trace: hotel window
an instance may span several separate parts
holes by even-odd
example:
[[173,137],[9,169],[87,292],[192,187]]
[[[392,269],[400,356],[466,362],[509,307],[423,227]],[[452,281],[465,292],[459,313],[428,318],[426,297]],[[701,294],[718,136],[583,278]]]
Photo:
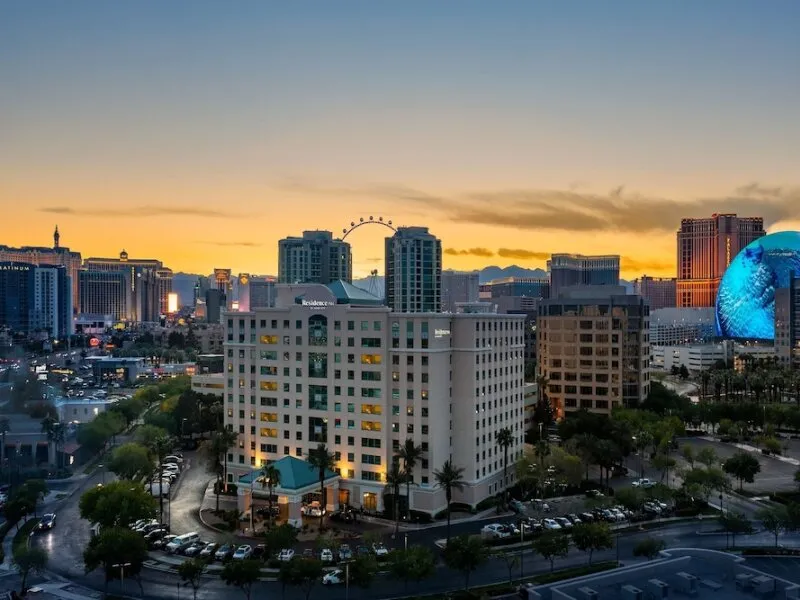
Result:
[[374,431],[379,432],[382,428],[381,422],[377,421],[361,421],[361,431]]
[[361,364],[376,365],[380,365],[382,362],[382,356],[379,354],[361,354]]
[[277,438],[278,436],[278,428],[260,428],[260,437]]
[[369,329],[369,322],[367,321],[361,321],[360,323],[360,327],[361,331],[368,331]]
[[260,342],[263,344],[274,345],[278,344],[278,336],[276,335],[262,335],[260,338]]
[[326,346],[328,341],[327,330],[327,318],[321,315],[314,315],[309,319],[308,340],[308,344],[314,346]]
[[278,417],[277,413],[261,413],[260,416],[260,421],[265,422],[276,422],[278,421]]
[[260,384],[260,389],[264,391],[277,391],[278,387],[278,383],[274,381],[261,381]]
[[378,415],[382,415],[382,406],[378,404],[361,404],[361,414]]

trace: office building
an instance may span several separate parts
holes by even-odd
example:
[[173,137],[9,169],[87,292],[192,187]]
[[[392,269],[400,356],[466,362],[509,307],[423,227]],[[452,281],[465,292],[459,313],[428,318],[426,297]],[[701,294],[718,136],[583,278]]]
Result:
[[713,368],[722,362],[738,371],[742,371],[749,360],[753,361],[771,364],[776,354],[776,347],[770,344],[741,344],[728,340],[718,342],[676,345],[674,346],[652,346],[652,361],[651,365],[654,370],[664,370],[669,372],[684,365],[692,373],[696,373]]
[[66,270],[72,286],[72,307],[76,310],[79,305],[78,290],[78,275],[82,262],[81,253],[73,252],[68,248],[60,245],[60,234],[57,226],[53,235],[53,247],[11,247],[0,244],[0,262],[26,263],[38,266],[63,266]]
[[765,235],[762,217],[739,217],[735,214],[715,214],[708,218],[690,218],[682,219],[680,229],[677,233],[677,264],[676,301],[678,307],[714,307],[720,282],[727,268],[737,253],[751,242]]
[[240,274],[237,279],[238,281],[238,307],[239,311],[244,312],[257,308],[266,308],[274,305],[275,281],[273,277],[262,277],[245,274]]
[[[411,509],[434,514],[446,507],[444,491],[436,485],[434,474],[449,459],[464,470],[465,489],[455,492],[453,500],[473,506],[503,489],[503,452],[496,444],[497,431],[507,426],[515,439],[508,452],[510,465],[521,454],[523,435],[523,317],[493,314],[393,313],[376,297],[342,281],[328,285],[277,285],[276,307],[222,315],[226,330],[226,371],[225,424],[240,434],[229,465],[231,482],[270,461],[303,459],[321,442],[336,454],[336,476],[332,476],[327,497],[330,510],[340,503],[375,511],[383,508],[387,469],[397,448],[409,438],[422,447],[424,454],[413,474]],[[299,506],[290,507],[290,519],[299,518]],[[400,505],[406,503],[404,485]],[[509,469],[509,485],[513,479],[513,469]]]
[[546,278],[524,277],[507,277],[489,281],[488,285],[492,300],[511,297],[530,298],[536,300],[550,298],[550,281]]
[[651,311],[666,308],[672,308],[676,307],[676,278],[656,278],[645,275],[633,281],[633,293],[647,300],[650,306]]
[[29,336],[35,333],[46,333],[48,337],[60,338],[71,334],[73,313],[72,300],[72,284],[65,266],[38,266],[26,263],[0,262],[0,326],[6,327],[17,334]]
[[220,316],[223,311],[227,310],[227,298],[225,293],[219,289],[211,289],[206,291],[205,306],[205,315],[207,323],[220,323]]
[[546,391],[542,391],[550,401],[558,418],[563,417],[565,413],[585,409],[596,413],[609,414],[614,407],[636,407],[648,396],[650,384],[649,379],[650,345],[649,340],[649,305],[638,296],[626,295],[622,286],[592,286],[573,288],[562,293],[559,298],[540,301],[537,320],[537,341],[538,373],[549,381]]
[[780,288],[775,291],[775,343],[776,353],[781,363],[786,366],[800,367],[800,276],[791,273],[788,288]]
[[650,342],[652,346],[667,346],[712,341],[715,337],[715,313],[713,308],[661,308],[654,311],[651,306],[650,317]]
[[161,302],[160,294],[164,291],[163,280],[158,277],[156,270],[147,267],[131,266],[120,269],[106,270],[83,269],[79,273],[80,303],[80,314],[111,315],[116,323],[134,323],[157,322],[160,316]]
[[574,286],[598,286],[602,285],[615,286],[619,285],[620,257],[616,255],[596,256],[587,256],[575,254],[553,254],[547,264],[550,281],[550,298],[557,298],[563,289]]
[[443,270],[441,276],[442,312],[456,312],[456,304],[479,302],[479,275],[478,271],[465,271]]
[[132,259],[125,250],[122,250],[118,258],[86,258],[82,267],[88,271],[96,272],[100,271],[113,272],[127,271],[131,279],[136,278],[140,279],[146,277],[146,287],[154,286],[155,290],[156,305],[154,309],[150,305],[150,299],[147,295],[147,307],[142,309],[140,313],[148,318],[138,320],[156,321],[160,315],[167,315],[169,307],[169,295],[172,291],[173,271],[165,267],[161,261],[150,259]]
[[429,232],[427,227],[400,227],[393,236],[385,239],[385,301],[392,311],[405,313],[430,312],[440,312],[442,304],[441,280],[442,270],[442,256],[441,241]]
[[334,239],[331,232],[316,230],[314,231],[304,231],[302,237],[290,237],[279,240],[279,270],[278,279],[280,283],[317,283],[326,284],[339,280],[352,282],[352,258],[350,244],[340,239]]

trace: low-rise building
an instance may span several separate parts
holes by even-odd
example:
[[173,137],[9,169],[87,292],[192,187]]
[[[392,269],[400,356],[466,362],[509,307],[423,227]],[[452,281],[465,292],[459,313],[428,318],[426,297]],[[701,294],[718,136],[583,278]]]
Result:
[[108,382],[131,383],[135,381],[139,375],[144,369],[144,357],[128,358],[105,356],[90,356],[85,359],[87,364],[91,367],[94,378],[99,382]]
[[63,396],[54,400],[54,405],[58,414],[59,421],[67,423],[86,423],[91,421],[100,414],[107,411],[108,409],[119,401],[119,398],[111,397],[107,398],[85,397],[71,397]]
[[191,380],[191,389],[197,393],[206,394],[212,394],[223,398],[225,391],[225,373],[201,373],[192,375]]
[[686,344],[670,346],[652,346],[651,367],[655,370],[662,370],[669,371],[685,366],[689,372],[695,373],[712,368],[721,362],[734,367],[738,371],[744,370],[745,366],[752,361],[772,361],[775,355],[775,347],[771,345],[747,344],[736,343],[728,340],[722,342],[699,344]]
[[682,308],[670,307],[650,311],[650,341],[653,346],[667,346],[707,342],[713,340],[716,334],[715,329],[715,308]]

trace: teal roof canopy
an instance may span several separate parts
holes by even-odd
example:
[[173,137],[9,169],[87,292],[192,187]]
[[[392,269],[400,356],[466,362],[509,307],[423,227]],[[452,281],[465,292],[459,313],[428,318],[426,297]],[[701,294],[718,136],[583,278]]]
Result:
[[383,300],[364,290],[342,280],[337,280],[327,285],[328,288],[336,298],[337,304],[352,304],[374,306],[381,306],[384,304]]
[[[310,486],[319,484],[319,474],[316,468],[305,461],[291,456],[286,456],[270,464],[280,472],[280,484],[277,489],[292,491],[299,490]],[[246,485],[261,485],[257,480],[261,477],[262,469],[258,468],[240,477],[239,484]],[[339,477],[334,471],[326,470],[325,481]]]

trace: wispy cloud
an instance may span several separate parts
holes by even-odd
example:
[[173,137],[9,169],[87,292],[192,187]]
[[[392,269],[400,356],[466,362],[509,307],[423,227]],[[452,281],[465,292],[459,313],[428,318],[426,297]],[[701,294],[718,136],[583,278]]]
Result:
[[490,257],[494,257],[494,252],[486,248],[475,248],[464,249],[446,248],[443,252],[444,254],[452,256],[465,256]]
[[629,273],[640,273],[645,274],[655,272],[669,272],[674,275],[676,267],[675,262],[670,262],[655,260],[640,260],[625,256],[622,256],[620,262],[620,270]]
[[197,240],[193,242],[196,244],[223,247],[259,247],[264,244],[254,242],[246,241],[207,241]]
[[681,200],[638,193],[620,185],[604,193],[592,193],[584,190],[583,182],[570,185],[568,189],[528,189],[479,191],[447,196],[433,194],[401,184],[370,184],[362,186],[327,187],[302,179],[295,179],[287,183],[288,189],[310,194],[369,198],[380,202],[388,208],[402,204],[404,210],[424,208],[429,218],[441,218],[458,223],[496,226],[525,230],[546,230],[592,232],[662,233],[676,231],[683,217],[707,217],[714,213],[728,212],[746,216],[762,216],[768,225],[795,217],[800,203],[800,188],[772,186],[756,182],[742,186],[723,196]]
[[548,260],[552,254],[545,252],[531,251],[523,249],[500,248],[497,252],[497,255],[504,258],[508,258],[526,260]]
[[189,207],[140,205],[122,208],[99,207],[95,208],[76,208],[64,206],[52,206],[40,208],[38,212],[61,215],[68,215],[86,217],[110,217],[147,218],[169,216],[175,216],[230,219],[237,218],[243,218],[247,215],[197,207]]

